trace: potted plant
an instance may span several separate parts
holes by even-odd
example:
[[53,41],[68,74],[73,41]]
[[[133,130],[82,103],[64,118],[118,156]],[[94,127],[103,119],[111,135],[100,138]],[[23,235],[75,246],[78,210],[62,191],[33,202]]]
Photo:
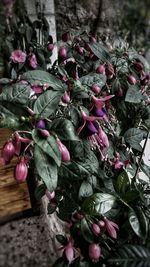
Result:
[[[141,265],[146,263],[148,267],[150,257],[149,248],[150,243],[149,236],[149,221],[150,215],[148,193],[148,178],[144,180],[140,179],[139,172],[143,171],[149,178],[150,174],[150,168],[144,163],[143,158],[144,149],[149,136],[150,116],[149,99],[150,67],[144,58],[122,41],[118,40],[108,49],[94,37],[90,36],[86,33],[74,37],[68,32],[63,34],[58,50],[58,61],[46,70],[47,59],[42,56],[43,66],[37,56],[37,44],[32,46],[31,42],[24,50],[16,47],[10,56],[10,78],[4,78],[0,80],[1,87],[0,102],[0,127],[6,127],[15,130],[4,145],[1,157],[1,163],[8,164],[14,156],[18,156],[18,162],[14,170],[14,178],[19,182],[26,181],[29,166],[34,168],[35,176],[39,181],[39,185],[36,189],[35,196],[39,199],[46,195],[49,201],[48,206],[48,213],[56,213],[59,218],[67,223],[68,229],[66,236],[57,234],[56,238],[61,245],[62,257],[57,260],[54,266],[104,266],[119,266],[132,264],[136,267],[139,261]],[[48,39],[40,48],[52,52],[54,44]],[[144,148],[140,145],[144,139]]]

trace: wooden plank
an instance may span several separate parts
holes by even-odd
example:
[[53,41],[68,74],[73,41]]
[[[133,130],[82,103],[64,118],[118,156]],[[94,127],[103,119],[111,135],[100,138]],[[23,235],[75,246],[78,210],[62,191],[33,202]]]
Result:
[[[17,161],[17,157],[13,157],[15,158],[11,161],[11,163],[5,166],[0,166],[0,218],[8,216],[31,208],[31,206],[28,188],[26,182],[20,184],[15,180],[13,175],[15,166]],[[10,138],[12,132],[10,130],[6,129],[0,129],[0,153],[3,146],[6,141],[6,140]]]

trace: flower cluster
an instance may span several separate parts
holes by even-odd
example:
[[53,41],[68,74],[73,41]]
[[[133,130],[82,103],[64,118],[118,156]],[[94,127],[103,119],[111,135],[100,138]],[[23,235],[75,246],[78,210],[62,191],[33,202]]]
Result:
[[[58,234],[56,238],[61,244],[62,256],[56,263],[61,264],[94,266],[94,264],[108,264],[113,261],[113,255],[120,249],[129,243],[134,246],[135,241],[142,246],[148,240],[149,230],[147,226],[149,222],[149,208],[147,200],[147,190],[145,186],[146,181],[142,181],[139,175],[140,168],[149,176],[149,167],[141,160],[144,150],[141,145],[141,141],[148,139],[150,123],[150,108],[149,104],[150,86],[150,67],[146,60],[134,50],[122,45],[115,47],[115,43],[109,50],[99,43],[95,37],[90,36],[85,33],[75,37],[68,32],[63,34],[58,50],[58,63],[45,70],[47,63],[47,59],[41,63],[38,56],[38,50],[27,49],[27,50],[14,49],[9,58],[11,62],[11,79],[0,79],[2,90],[0,97],[0,127],[15,129],[10,138],[3,146],[0,162],[4,164],[9,164],[13,157],[18,157],[18,162],[14,171],[14,177],[19,182],[23,182],[27,179],[32,179],[28,174],[28,167],[34,166],[36,177],[40,180],[40,184],[36,189],[35,194],[37,198],[46,196],[48,200],[48,214],[56,212],[58,217],[67,223],[70,234],[66,237]],[[52,52],[54,45],[50,37],[42,46],[47,52]],[[14,69],[17,74],[14,79]]]

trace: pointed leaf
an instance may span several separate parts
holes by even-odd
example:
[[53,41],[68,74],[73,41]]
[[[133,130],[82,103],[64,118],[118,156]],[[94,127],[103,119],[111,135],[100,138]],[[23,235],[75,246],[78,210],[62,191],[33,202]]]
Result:
[[57,144],[56,139],[55,137],[51,135],[46,138],[46,139],[42,137],[40,137],[39,133],[38,135],[38,130],[34,129],[32,132],[32,136],[34,141],[43,151],[44,152],[50,156],[52,158],[53,158],[57,165],[60,166],[61,164],[61,155]]
[[35,166],[38,174],[41,178],[45,184],[48,190],[52,192],[53,191],[56,189],[57,185],[57,178],[58,180],[57,173],[57,167],[54,161],[47,156],[47,154],[42,151],[41,148],[36,145],[35,144],[34,152]]
[[129,211],[129,215],[128,213],[129,219],[129,221],[132,228],[136,235],[137,235],[143,239],[145,239],[147,237],[148,229],[148,224],[147,219],[144,213],[140,207],[135,207],[137,208],[131,209]]

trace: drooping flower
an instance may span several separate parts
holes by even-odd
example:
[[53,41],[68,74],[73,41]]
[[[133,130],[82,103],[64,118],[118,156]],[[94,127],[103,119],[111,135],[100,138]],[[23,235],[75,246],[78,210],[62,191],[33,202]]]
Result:
[[69,242],[65,248],[64,251],[64,255],[65,257],[68,261],[70,264],[75,258],[75,256],[73,244],[70,242]]
[[7,141],[4,145],[2,149],[2,151],[1,155],[5,164],[8,164],[11,160],[15,154],[15,148],[13,143],[10,139],[9,141]]
[[[89,122],[95,122],[97,120],[101,120],[101,118],[99,117],[91,116],[87,115],[84,111],[81,111],[81,117],[83,121],[83,124],[77,129],[77,133],[80,134],[82,130],[83,130],[87,123],[88,122],[90,127],[92,131],[92,126],[94,130],[95,126],[91,123],[91,125]],[[96,130],[95,130],[96,132],[98,131]]]
[[37,94],[39,94],[43,92],[44,91],[43,86],[44,85],[32,85],[31,87],[33,91]]
[[100,256],[101,258],[101,249],[99,245],[94,243],[93,243],[89,245],[89,253],[88,253],[91,260],[96,263],[97,261],[98,263]]
[[109,95],[107,96],[106,96],[102,98],[98,98],[94,96],[92,96],[92,102],[95,107],[100,109],[104,107],[105,105],[105,101],[107,101],[114,97],[114,95]]
[[104,220],[106,228],[107,231],[111,238],[112,236],[113,239],[117,239],[117,233],[116,229],[119,230],[119,228],[117,224],[110,220],[105,217],[104,216]]
[[99,225],[95,223],[94,222],[91,226],[92,231],[94,234],[94,235],[98,236],[99,235],[101,231]]
[[24,157],[22,157],[17,164],[15,168],[14,174],[15,178],[18,182],[24,182],[26,180],[28,172],[28,168],[26,164],[26,161]]
[[65,91],[64,95],[62,97],[62,101],[67,104],[70,103],[70,96],[69,92]]
[[25,53],[21,50],[17,49],[19,50],[15,50],[11,53],[11,57],[10,58],[13,63],[24,63],[26,61],[26,57],[27,57],[26,53]]
[[48,191],[48,190],[47,188],[45,193],[48,199],[50,200],[54,198],[55,196],[55,191],[52,192]]
[[37,59],[35,54],[33,53],[28,56],[29,66],[34,69],[36,69],[38,65]]
[[70,161],[70,154],[66,146],[57,138],[57,142],[59,150],[61,154],[61,157],[62,161],[66,162]]
[[117,151],[115,154],[115,156],[113,160],[110,160],[110,165],[114,167],[115,170],[119,170],[119,169],[123,168],[124,164],[120,159],[120,155]]
[[37,121],[36,123],[36,127],[41,129],[45,129],[46,127],[45,121],[41,119],[42,120]]

